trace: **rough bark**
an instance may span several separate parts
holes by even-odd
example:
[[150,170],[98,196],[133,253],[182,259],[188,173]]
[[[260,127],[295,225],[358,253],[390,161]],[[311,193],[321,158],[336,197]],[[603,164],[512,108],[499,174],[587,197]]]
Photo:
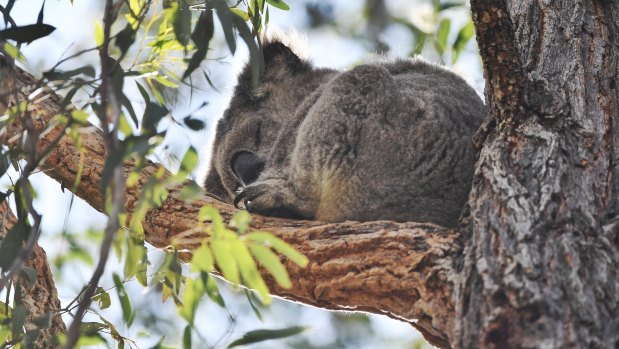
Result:
[[[37,279],[32,283],[24,277],[18,277],[16,281],[15,286],[20,288],[21,299],[19,301],[25,308],[28,312],[27,323],[26,327],[29,330],[36,328],[33,322],[49,318],[50,320],[47,328],[40,328],[40,333],[36,338],[34,344],[36,348],[59,348],[59,345],[55,344],[53,340],[54,336],[62,333],[66,331],[66,327],[61,317],[60,312],[61,307],[50,266],[45,252],[39,245],[35,245],[33,249],[31,258],[28,259],[24,266],[34,269],[37,275]],[[6,201],[0,203],[0,216],[3,220],[0,229],[0,240],[3,239],[9,229],[16,223],[17,219],[11,212]]]
[[617,228],[613,223],[616,219],[617,149],[617,103],[619,6],[616,1],[489,1],[471,0],[487,85],[486,95],[497,127],[490,133],[481,151],[472,192],[469,199],[470,211],[462,231],[465,244],[463,280],[458,288],[455,336],[451,345],[466,348],[488,347],[557,348],[616,348],[619,344],[619,282],[617,276],[619,264]]

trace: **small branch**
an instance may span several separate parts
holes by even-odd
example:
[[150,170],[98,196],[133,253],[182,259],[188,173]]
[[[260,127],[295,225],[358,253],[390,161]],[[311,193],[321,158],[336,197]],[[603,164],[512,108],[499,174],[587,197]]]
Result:
[[[309,258],[311,264],[302,269],[291,263],[285,263],[294,287],[288,290],[280,289],[272,279],[265,275],[265,280],[274,295],[327,309],[370,312],[384,315],[407,322],[416,327],[432,343],[440,347],[448,347],[453,335],[454,312],[453,286],[458,277],[457,262],[462,254],[457,232],[436,225],[415,223],[398,223],[386,221],[327,224],[323,222],[290,220],[255,215],[252,222],[252,229],[268,231],[283,239]],[[197,213],[203,205],[216,207],[227,221],[237,210],[231,205],[217,200],[204,193],[189,204],[180,199],[181,186],[169,187],[169,196],[160,208],[150,211],[143,223],[146,241],[158,248],[170,247],[176,235],[189,231],[198,224]],[[97,210],[103,211],[103,202],[98,188],[106,154],[104,137],[100,130],[93,127],[81,128],[81,144],[89,161],[83,165],[81,181],[74,192]],[[80,164],[80,154],[69,137],[64,137],[44,161],[45,173],[67,188],[73,188]],[[135,187],[125,189],[126,210],[130,214],[138,199],[140,187],[160,166],[148,160]],[[59,111],[60,99],[53,94],[41,104],[34,104],[33,118],[43,124]],[[39,144],[43,147],[62,132],[59,127],[46,132]],[[129,162],[124,168],[125,176],[134,168]],[[183,259],[189,260],[190,254],[184,254]],[[20,72],[18,78],[28,74]],[[192,246],[179,246],[190,250]]]
[[[472,16],[475,25],[477,42],[483,62],[484,76],[486,83],[485,93],[486,101],[489,105],[488,118],[474,136],[474,143],[477,148],[481,147],[489,133],[497,126],[499,131],[513,129],[517,121],[514,117],[525,115],[524,111],[523,96],[527,96],[529,85],[528,80],[525,74],[517,47],[511,22],[505,1],[470,0]],[[490,119],[491,115],[495,117]]]

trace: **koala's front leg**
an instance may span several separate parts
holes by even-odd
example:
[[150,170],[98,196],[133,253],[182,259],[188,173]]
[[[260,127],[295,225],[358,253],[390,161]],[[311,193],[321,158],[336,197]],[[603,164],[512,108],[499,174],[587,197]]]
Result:
[[234,204],[238,209],[240,203],[244,203],[245,209],[249,212],[269,216],[275,216],[284,218],[303,219],[313,219],[311,202],[301,199],[287,180],[278,178],[272,178],[253,183],[243,188],[234,199]]

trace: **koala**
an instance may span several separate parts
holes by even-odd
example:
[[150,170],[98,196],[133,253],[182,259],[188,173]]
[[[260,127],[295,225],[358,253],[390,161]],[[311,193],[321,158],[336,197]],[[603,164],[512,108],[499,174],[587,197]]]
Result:
[[264,71],[259,85],[253,86],[249,63],[240,75],[229,106],[217,126],[210,167],[204,183],[206,190],[225,201],[244,206],[250,213],[291,218],[321,220],[329,222],[383,220],[430,222],[450,227],[455,225],[469,194],[476,155],[470,139],[485,117],[485,106],[477,94],[463,79],[446,69],[419,59],[404,59],[359,65],[347,71],[319,68],[300,58],[284,44],[276,41],[263,45]]

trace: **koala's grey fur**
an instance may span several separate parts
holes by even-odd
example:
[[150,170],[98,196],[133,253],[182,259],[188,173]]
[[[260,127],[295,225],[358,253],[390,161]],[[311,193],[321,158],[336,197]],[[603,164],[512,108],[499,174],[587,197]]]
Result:
[[[206,190],[230,202],[243,202],[249,211],[261,214],[332,221],[357,220],[383,220],[432,222],[447,226],[455,225],[470,190],[476,152],[470,140],[485,115],[485,106],[471,87],[461,78],[444,68],[416,59],[361,65],[344,72],[328,69],[319,69],[300,59],[286,46],[277,41],[264,46],[265,68],[259,87],[252,88],[250,67],[246,67],[241,75],[230,105],[217,127],[210,169],[205,182]],[[233,169],[244,173],[247,183],[242,182]]]

